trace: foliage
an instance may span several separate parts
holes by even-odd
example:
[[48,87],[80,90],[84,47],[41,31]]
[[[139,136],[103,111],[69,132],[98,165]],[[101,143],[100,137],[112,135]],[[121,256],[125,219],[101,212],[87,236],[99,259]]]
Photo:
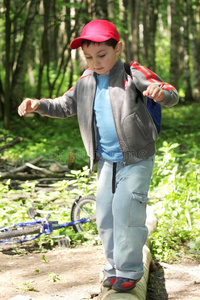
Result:
[[76,118],[70,118],[67,120],[50,119],[43,117],[44,118],[30,117],[20,118],[16,116],[11,125],[11,130],[9,131],[0,128],[0,137],[2,137],[9,134],[9,138],[12,140],[14,136],[18,136],[18,131],[23,139],[22,143],[15,146],[14,149],[9,149],[4,152],[3,158],[7,160],[15,160],[19,162],[27,161],[40,155],[47,159],[55,160],[66,165],[70,151],[75,151],[76,167],[79,168],[89,162],[84,148],[82,144],[78,124]]
[[[155,206],[155,210],[158,220],[158,226],[156,231],[151,238],[153,255],[158,258],[165,261],[171,261],[179,257],[184,249],[188,248],[190,253],[196,254],[200,257],[199,237],[200,233],[200,191],[199,187],[200,159],[199,148],[196,142],[199,138],[198,118],[199,106],[189,107],[175,107],[172,111],[167,110],[163,122],[164,127],[158,143],[160,147],[157,154],[153,177],[151,190],[154,198],[152,201]],[[163,136],[167,136],[167,138],[170,142],[163,141]],[[194,249],[199,251],[194,253]]]

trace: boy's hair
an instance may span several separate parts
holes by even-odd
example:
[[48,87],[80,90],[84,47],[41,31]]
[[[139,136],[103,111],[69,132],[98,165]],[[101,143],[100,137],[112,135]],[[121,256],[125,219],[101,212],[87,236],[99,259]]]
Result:
[[87,45],[87,47],[91,44],[98,44],[98,45],[103,43],[107,45],[108,46],[110,46],[114,48],[115,50],[115,48],[118,43],[115,39],[111,38],[106,41],[102,42],[95,42],[90,40],[84,39],[81,40],[81,47],[83,47],[83,45]]

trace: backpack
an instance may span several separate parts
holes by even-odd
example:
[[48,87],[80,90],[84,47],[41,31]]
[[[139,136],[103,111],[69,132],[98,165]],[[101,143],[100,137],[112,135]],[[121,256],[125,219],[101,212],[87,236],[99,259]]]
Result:
[[[157,129],[158,133],[160,133],[161,127],[161,116],[162,118],[161,109],[161,105],[157,102],[156,102],[152,99],[148,97],[147,98],[147,106],[146,106],[152,118]],[[124,63],[124,66],[126,73],[132,77],[131,74],[130,69],[130,65],[128,63]],[[140,91],[138,90],[137,90],[140,95],[141,93],[141,97],[144,97]]]

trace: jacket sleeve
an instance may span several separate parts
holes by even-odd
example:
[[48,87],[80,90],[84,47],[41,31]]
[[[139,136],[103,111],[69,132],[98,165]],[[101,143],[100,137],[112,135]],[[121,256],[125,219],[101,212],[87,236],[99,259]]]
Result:
[[[44,99],[44,98],[40,100],[40,104],[36,110],[36,112],[44,116],[46,116],[54,118],[66,118],[77,114],[77,93],[79,82],[79,80],[77,80],[76,84],[66,92],[63,95],[63,96],[52,99],[48,98]],[[81,76],[80,79],[82,78]]]
[[40,100],[40,103],[36,111],[37,112],[42,115],[54,118],[66,118],[71,116],[76,115],[77,111],[76,98],[75,93],[76,95],[76,91],[75,87],[73,87],[61,96],[54,99],[48,99],[50,98]]
[[145,91],[149,85],[154,84],[160,86],[164,91],[165,96],[163,100],[159,102],[160,104],[168,107],[176,105],[178,103],[179,99],[178,93],[176,89],[171,85],[165,82],[156,74],[144,66],[140,65],[137,61],[133,61],[129,64],[130,66],[131,72],[133,80],[137,89],[141,92]]

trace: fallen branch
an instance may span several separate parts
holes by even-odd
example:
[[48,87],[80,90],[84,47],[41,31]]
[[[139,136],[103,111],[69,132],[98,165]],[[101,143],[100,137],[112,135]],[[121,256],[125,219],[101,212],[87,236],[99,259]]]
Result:
[[[17,177],[13,176],[13,174],[20,172],[21,172],[27,169],[28,167],[25,162],[25,164],[19,167],[15,168],[13,168],[9,170],[6,172],[0,172],[0,180],[7,179],[12,179]],[[32,164],[36,164],[40,161],[41,161],[43,157],[41,156],[38,157],[30,162]],[[25,175],[24,176],[25,178]]]
[[[15,168],[12,169],[7,172],[10,173],[15,173],[23,171],[26,169],[27,169],[28,165],[27,167],[27,163],[25,163],[25,164],[19,167]],[[34,164],[32,165],[39,163],[43,158],[43,156],[40,156],[34,159],[35,160],[30,161],[30,164]]]
[[18,143],[22,141],[23,139],[20,137],[17,138],[3,146],[0,147],[0,152],[4,152],[5,149],[9,148]]
[[20,173],[11,173],[7,172],[4,174],[0,174],[0,180],[8,179],[15,180],[22,180],[20,181],[30,180],[43,179],[47,177],[48,178],[53,178],[66,179],[65,175],[63,173],[59,174],[61,173],[40,174],[36,174]]
[[42,179],[44,180],[49,178],[53,180],[61,180],[66,179],[65,175],[70,173],[68,167],[55,162],[50,165],[49,169],[37,166],[37,165],[43,158],[43,156],[40,156],[29,162],[27,162],[20,166],[15,168],[8,169],[7,171],[3,172],[0,171],[0,181],[7,179],[24,181],[27,180],[37,180]]
[[25,165],[28,167],[41,172],[48,175],[48,174],[52,174],[52,172],[46,169],[42,168],[36,166],[31,163],[26,163]]

